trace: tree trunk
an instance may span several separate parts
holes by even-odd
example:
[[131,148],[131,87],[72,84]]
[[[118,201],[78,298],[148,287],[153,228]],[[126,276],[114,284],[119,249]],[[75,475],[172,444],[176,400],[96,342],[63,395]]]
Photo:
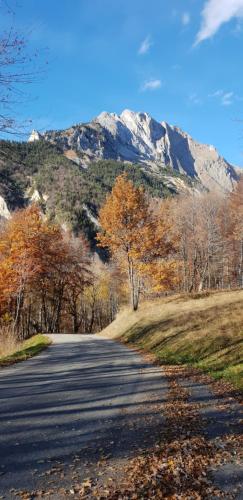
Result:
[[138,309],[139,301],[139,296],[140,292],[139,287],[139,279],[134,270],[134,266],[131,258],[128,255],[128,267],[129,279],[130,289],[131,305],[133,310],[135,311]]

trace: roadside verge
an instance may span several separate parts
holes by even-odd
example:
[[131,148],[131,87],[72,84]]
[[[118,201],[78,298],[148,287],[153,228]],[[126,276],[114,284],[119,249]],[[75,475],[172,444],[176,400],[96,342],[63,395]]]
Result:
[[20,345],[16,351],[11,354],[7,356],[0,357],[0,367],[8,366],[19,362],[24,361],[38,354],[52,343],[48,336],[42,334],[38,334],[24,341]]

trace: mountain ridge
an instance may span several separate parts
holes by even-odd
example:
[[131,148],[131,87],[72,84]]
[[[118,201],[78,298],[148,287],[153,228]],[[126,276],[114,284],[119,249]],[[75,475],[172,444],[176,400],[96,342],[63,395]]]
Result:
[[153,119],[148,113],[131,111],[126,109],[120,114],[103,112],[88,123],[77,124],[67,129],[56,131],[48,131],[42,134],[36,131],[32,132],[29,140],[33,141],[43,139],[56,145],[62,150],[64,154],[73,156],[72,160],[82,167],[87,168],[92,161],[107,160],[115,160],[139,164],[145,169],[152,174],[160,176],[164,170],[169,168],[173,171],[197,180],[205,189],[221,191],[225,193],[231,191],[238,179],[237,169],[221,156],[214,146],[200,143],[196,141],[179,127],[170,125],[164,121],[160,122]]
[[34,131],[27,142],[0,141],[0,218],[7,219],[13,211],[34,202],[39,204],[42,211],[48,215],[51,219],[72,230],[75,234],[84,233],[93,249],[97,251],[96,238],[98,213],[105,200],[107,194],[111,191],[117,176],[125,172],[136,186],[142,186],[151,197],[158,198],[207,190],[216,191],[226,194],[232,190],[240,175],[233,166],[221,157],[213,146],[203,145],[197,142],[185,132],[164,122],[159,123],[146,113],[137,113],[126,110],[120,115],[104,112],[89,123],[75,125],[66,130],[41,132]]

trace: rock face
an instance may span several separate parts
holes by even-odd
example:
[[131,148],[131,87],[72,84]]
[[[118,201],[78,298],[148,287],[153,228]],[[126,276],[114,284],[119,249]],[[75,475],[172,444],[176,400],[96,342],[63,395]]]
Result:
[[33,129],[29,137],[28,142],[33,142],[38,140],[41,139],[42,136],[41,135],[38,131],[34,130]]
[[201,144],[195,141],[186,133],[174,126],[170,126],[165,122],[159,123],[146,113],[137,113],[126,109],[120,115],[104,112],[87,124],[79,124],[63,131],[49,131],[43,134],[33,131],[29,140],[37,140],[41,138],[58,145],[64,153],[73,156],[74,161],[87,168],[90,162],[102,159],[112,159],[141,164],[144,169],[151,171],[151,174],[158,175],[168,169],[172,172],[182,174],[196,180],[205,188],[222,192],[230,192],[238,178],[238,174],[232,165],[219,155],[216,149],[212,146]]
[[9,219],[11,216],[11,215],[9,211],[6,203],[3,197],[1,195],[0,198],[0,220],[1,218],[5,219]]

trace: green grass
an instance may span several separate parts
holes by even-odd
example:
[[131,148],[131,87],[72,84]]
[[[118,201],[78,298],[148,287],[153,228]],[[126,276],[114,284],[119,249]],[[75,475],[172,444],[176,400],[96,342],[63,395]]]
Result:
[[40,353],[40,352],[51,344],[51,340],[46,336],[42,334],[38,334],[25,341],[24,340],[21,346],[18,350],[7,356],[0,357],[0,366],[6,366],[22,361],[26,360]]
[[223,378],[231,382],[235,388],[243,390],[243,291],[212,293],[207,296],[195,297],[178,296],[142,303],[139,310],[135,313],[126,309],[120,313],[115,321],[101,333],[111,338],[118,338],[129,344],[154,354],[162,364],[187,364],[201,369],[217,379]]

